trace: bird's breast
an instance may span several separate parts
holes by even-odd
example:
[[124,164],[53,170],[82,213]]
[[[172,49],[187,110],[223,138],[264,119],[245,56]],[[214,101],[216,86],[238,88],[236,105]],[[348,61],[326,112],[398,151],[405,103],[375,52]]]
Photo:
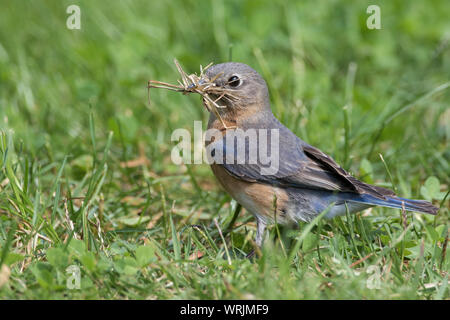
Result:
[[232,176],[220,165],[216,164],[212,164],[211,169],[221,185],[230,195],[233,198],[252,214],[265,220],[266,221],[271,221],[275,220],[275,212],[277,222],[283,224],[289,223],[291,222],[287,214],[288,196],[287,192],[283,189],[271,185],[254,182],[248,182],[240,180]]

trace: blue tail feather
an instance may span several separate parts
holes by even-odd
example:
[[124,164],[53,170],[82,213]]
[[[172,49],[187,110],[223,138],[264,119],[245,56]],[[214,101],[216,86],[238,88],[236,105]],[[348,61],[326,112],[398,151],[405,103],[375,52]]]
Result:
[[438,208],[433,205],[429,202],[424,200],[415,200],[397,197],[392,197],[388,196],[383,199],[367,194],[364,194],[359,197],[349,200],[350,201],[375,205],[387,207],[400,209],[404,208],[405,210],[426,213],[430,214],[435,215],[437,214]]

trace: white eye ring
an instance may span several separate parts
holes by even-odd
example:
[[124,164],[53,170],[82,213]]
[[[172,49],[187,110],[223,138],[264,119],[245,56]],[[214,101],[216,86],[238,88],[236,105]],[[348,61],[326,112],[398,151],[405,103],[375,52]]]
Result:
[[231,87],[235,88],[240,86],[242,83],[242,81],[239,75],[235,74],[228,79],[227,84],[228,85]]

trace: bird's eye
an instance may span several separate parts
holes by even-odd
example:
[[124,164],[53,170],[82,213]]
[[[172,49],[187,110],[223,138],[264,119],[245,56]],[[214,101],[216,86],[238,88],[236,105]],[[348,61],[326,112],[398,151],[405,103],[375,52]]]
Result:
[[232,87],[236,87],[240,85],[241,83],[241,81],[239,77],[235,75],[234,75],[232,76],[228,79],[228,80],[227,84]]

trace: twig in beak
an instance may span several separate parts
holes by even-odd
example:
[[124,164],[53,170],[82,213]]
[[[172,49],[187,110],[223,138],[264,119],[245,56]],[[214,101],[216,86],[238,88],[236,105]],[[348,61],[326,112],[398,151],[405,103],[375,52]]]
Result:
[[[183,94],[194,93],[200,94],[203,98],[204,105],[209,112],[212,111],[221,122],[225,129],[233,128],[235,127],[229,127],[228,128],[217,110],[221,108],[226,108],[226,106],[222,106],[217,103],[222,99],[225,99],[229,101],[238,100],[239,98],[232,94],[232,90],[216,85],[215,81],[223,74],[221,73],[215,75],[212,79],[208,79],[205,74],[206,70],[214,64],[212,63],[208,64],[204,69],[200,64],[200,77],[195,74],[188,75],[182,68],[178,61],[174,58],[174,62],[181,77],[181,81],[178,80],[178,85],[163,82],[155,80],[148,80],[148,100],[150,105],[150,88],[156,88],[165,89],[178,92],[182,92]],[[210,96],[211,93],[219,98],[213,100]]]

